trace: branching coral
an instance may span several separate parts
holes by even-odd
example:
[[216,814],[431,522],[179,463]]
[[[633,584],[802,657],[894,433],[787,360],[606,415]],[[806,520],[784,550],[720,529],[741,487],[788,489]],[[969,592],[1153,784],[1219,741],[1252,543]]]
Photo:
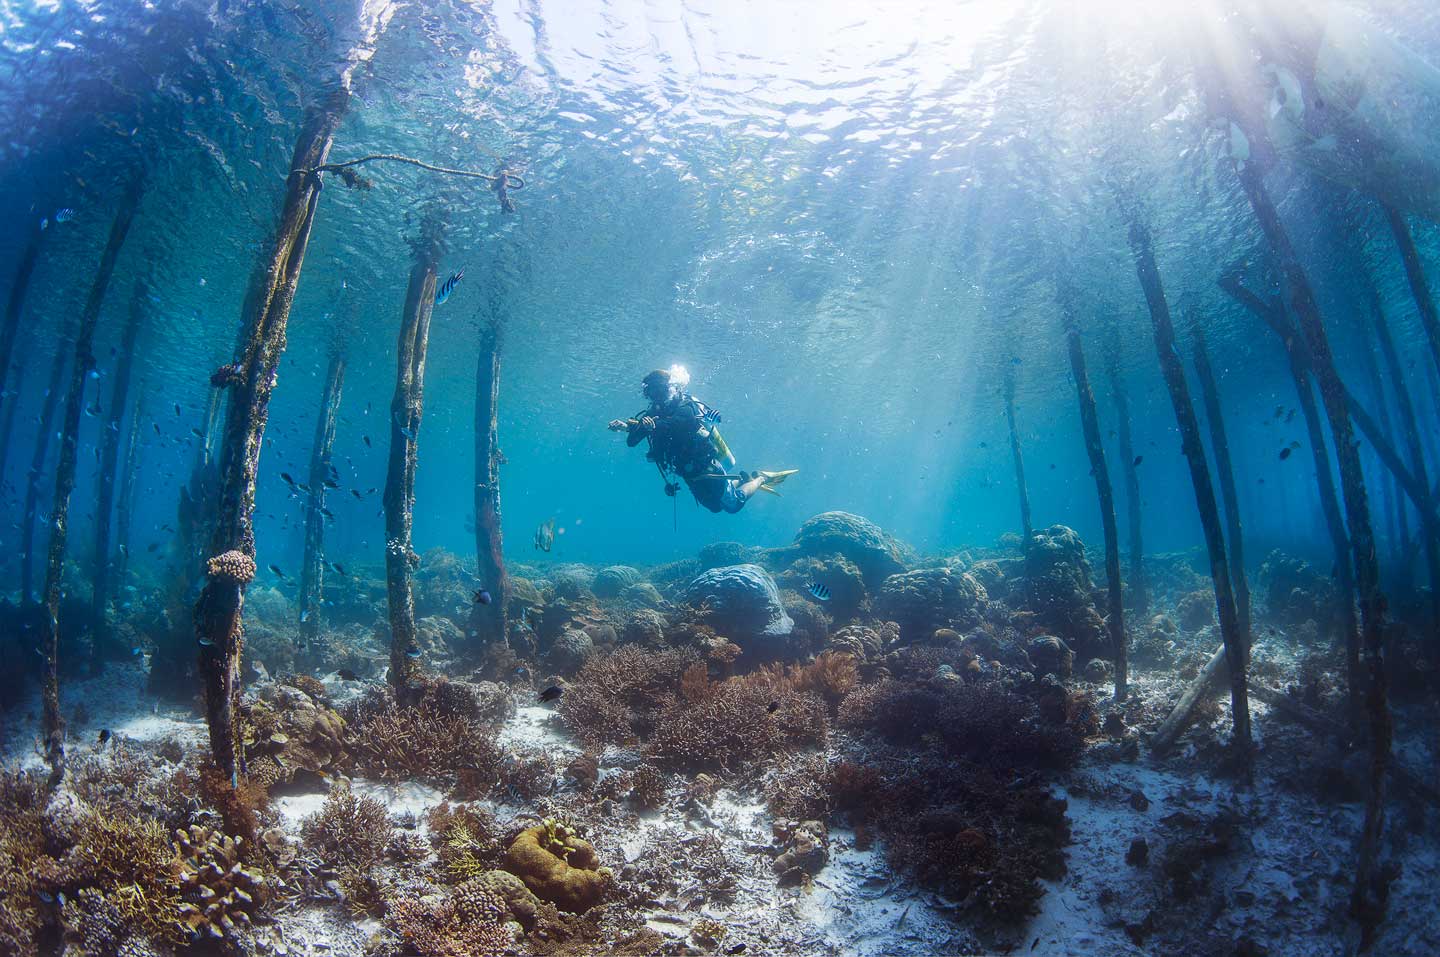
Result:
[[823,698],[828,704],[835,706],[857,685],[858,671],[854,655],[830,650],[821,653],[809,664],[792,666],[790,674],[797,690],[811,692]]
[[658,714],[646,751],[655,762],[662,767],[690,770],[728,771],[738,768],[742,762],[756,760],[799,747],[823,744],[829,731],[825,704],[813,694],[794,691],[789,679],[773,671],[719,682],[705,702],[687,703],[674,699]]
[[327,863],[362,868],[370,867],[381,859],[393,833],[393,827],[384,804],[375,798],[356,796],[346,784],[334,787],[320,811],[302,821],[301,832],[305,845]]
[[43,781],[31,776],[0,771],[0,956],[19,957],[39,952],[38,936],[42,925],[42,915],[38,906],[37,892],[48,878],[53,878],[57,863],[46,854],[42,820],[44,794]]
[[507,910],[503,899],[482,885],[470,881],[442,899],[405,895],[390,899],[386,924],[422,957],[497,957],[507,951],[513,942],[513,936],[504,921]]
[[432,843],[439,855],[441,866],[449,881],[457,884],[477,877],[499,865],[505,851],[497,835],[497,826],[493,816],[489,811],[477,805],[450,805],[442,803],[429,812],[427,819]]
[[682,674],[701,659],[694,651],[678,649],[658,651],[627,645],[610,654],[593,656],[580,671],[559,705],[559,714],[569,729],[591,746],[627,742],[648,733],[658,710],[678,688]]
[[416,707],[390,707],[377,713],[363,716],[355,730],[354,758],[357,766],[365,772],[387,779],[435,779],[467,772],[469,789],[474,790],[485,784],[492,785],[498,780],[501,756],[492,735],[481,726],[462,715],[446,713],[423,703]]

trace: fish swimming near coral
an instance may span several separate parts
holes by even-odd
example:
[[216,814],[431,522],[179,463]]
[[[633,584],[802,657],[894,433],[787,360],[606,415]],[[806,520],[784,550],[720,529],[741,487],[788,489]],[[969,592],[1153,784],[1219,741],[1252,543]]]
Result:
[[358,675],[352,670],[347,668],[342,668],[337,670],[337,677],[343,681],[356,681],[360,680]]
[[440,305],[445,303],[453,292],[457,284],[464,277],[464,270],[462,267],[458,272],[452,273],[442,285],[437,290],[435,304]]
[[422,651],[418,644],[412,641],[407,647],[405,651],[406,656],[412,659],[417,659],[421,657]]
[[282,570],[275,564],[269,564],[267,567],[269,571],[277,577],[283,580],[287,578]]
[[75,214],[75,210],[69,207],[65,207],[56,211],[53,218],[57,224],[62,224],[72,219]]
[[106,745],[111,739],[111,733],[109,729],[102,729],[99,733],[98,740],[98,744],[102,747]]
[[824,602],[829,601],[831,597],[831,590],[824,583],[816,581],[811,583],[809,587],[809,592],[817,601]]
[[543,703],[551,702],[561,697],[564,689],[558,685],[552,685],[540,692],[538,696],[538,700]]
[[552,550],[555,534],[555,519],[551,518],[540,525],[535,534],[534,547],[547,553]]
[[476,604],[489,605],[492,601],[492,597],[490,592],[483,588],[475,590],[473,597]]

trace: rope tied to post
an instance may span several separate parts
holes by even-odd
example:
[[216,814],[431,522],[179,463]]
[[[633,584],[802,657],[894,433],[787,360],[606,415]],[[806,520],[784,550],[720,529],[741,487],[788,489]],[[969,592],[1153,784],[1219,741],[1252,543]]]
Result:
[[377,161],[399,162],[437,173],[486,180],[498,197],[504,212],[513,212],[515,208],[508,196],[509,191],[524,189],[527,184],[522,176],[502,166],[492,174],[471,170],[442,167],[400,154],[370,154],[355,159],[336,163],[329,163],[296,171],[311,177],[328,172],[338,174],[348,188],[371,189],[373,181],[359,175],[353,168],[364,164]]

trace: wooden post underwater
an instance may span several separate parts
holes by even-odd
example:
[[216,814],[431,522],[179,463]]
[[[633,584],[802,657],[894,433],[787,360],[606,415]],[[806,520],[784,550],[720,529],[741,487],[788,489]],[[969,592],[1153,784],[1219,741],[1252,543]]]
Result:
[[106,653],[109,641],[108,606],[114,558],[111,547],[111,529],[117,490],[117,472],[125,413],[137,342],[145,318],[148,284],[141,279],[134,286],[126,322],[122,330],[118,359],[115,369],[102,445],[99,475],[91,617],[94,640],[92,663],[96,667]]
[[306,512],[304,549],[299,600],[301,632],[312,640],[318,636],[322,614],[325,562],[324,553],[325,507],[327,483],[333,481],[331,454],[336,433],[338,410],[341,400],[346,363],[343,352],[337,348],[330,356],[314,438],[308,479],[310,489]]
[[57,783],[64,772],[64,723],[60,714],[58,686],[59,634],[58,616],[60,608],[63,565],[68,536],[68,506],[74,488],[79,434],[85,387],[90,372],[94,369],[93,340],[103,302],[118,256],[127,236],[143,191],[143,180],[137,176],[123,194],[88,297],[80,316],[61,427],[59,457],[56,468],[56,483],[52,509],[43,601],[48,615],[45,648],[46,665],[42,689],[43,718],[46,758],[51,767],[52,783]]
[[342,84],[308,113],[298,138],[289,173],[283,210],[271,245],[263,284],[244,323],[243,348],[235,368],[218,460],[218,507],[206,567],[206,582],[193,611],[212,754],[218,767],[234,782],[242,769],[243,757],[234,716],[240,693],[240,663],[243,646],[242,614],[245,589],[256,573],[253,516],[256,479],[270,402],[286,340],[288,318],[305,257],[321,189],[320,175],[308,171],[325,161],[339,123],[349,104],[349,90]]
[[1107,626],[1115,668],[1115,700],[1124,701],[1128,692],[1128,667],[1117,524],[1114,507],[1114,496],[1104,451],[1095,399],[1089,379],[1073,294],[1061,278],[1058,282],[1062,316],[1087,452],[1096,487],[1104,538],[1108,593]]
[[420,559],[413,549],[412,535],[415,475],[418,461],[418,437],[423,410],[423,385],[430,321],[435,302],[440,244],[440,226],[430,219],[423,226],[409,280],[397,347],[397,378],[390,413],[390,442],[387,475],[383,496],[386,530],[386,566],[388,603],[391,628],[391,658],[389,681],[398,699],[409,698],[419,673],[420,648],[416,633],[413,588],[414,571]]
[[1348,699],[1352,726],[1358,731],[1362,718],[1361,703],[1364,680],[1361,672],[1359,627],[1355,604],[1355,585],[1349,540],[1336,488],[1322,424],[1311,382],[1309,358],[1298,332],[1289,321],[1280,302],[1267,303],[1246,289],[1232,276],[1219,280],[1221,288],[1265,322],[1275,333],[1286,353],[1289,367],[1305,422],[1316,476],[1318,493],[1334,553],[1340,618],[1346,650]]
[[475,418],[475,487],[474,494],[477,571],[480,586],[489,590],[491,598],[490,604],[473,604],[472,623],[476,641],[481,644],[504,643],[507,639],[507,615],[510,585],[503,558],[500,486],[500,466],[502,458],[498,443],[498,411],[502,350],[502,329],[499,319],[482,325],[477,370]]
[[1399,250],[1409,284],[1425,334],[1432,361],[1436,369],[1440,371],[1440,317],[1426,278],[1411,231],[1403,213],[1387,204],[1384,208]]
[[1217,378],[1211,363],[1203,328],[1198,318],[1192,329],[1194,361],[1210,435],[1213,455],[1223,497],[1227,536],[1227,553],[1238,621],[1247,653],[1253,639],[1250,593],[1244,560],[1242,523],[1239,509],[1238,492],[1229,448]]
[[1033,532],[1031,507],[1026,479],[1021,441],[1016,422],[1015,405],[1015,379],[1014,362],[1007,366],[1004,373],[1003,390],[1006,417],[1016,480],[1017,493],[1022,523],[1022,552],[1028,551],[1029,545]]
[[[1150,232],[1136,213],[1131,213],[1129,229],[1129,240],[1137,267],[1137,273],[1148,304],[1161,371],[1168,388],[1189,469],[1206,544],[1230,683],[1235,749],[1240,760],[1247,769],[1251,759],[1251,738],[1246,675],[1247,651],[1241,632],[1233,595],[1218,504],[1200,436],[1197,417],[1176,346],[1175,331],[1155,259]],[[1158,734],[1152,739],[1152,750],[1165,752],[1184,727],[1175,727],[1166,737]]]
[[[12,390],[9,377],[25,301],[36,262],[43,232],[36,221],[28,225],[29,235],[12,282],[3,321],[0,325],[0,409],[4,410],[7,423],[13,422],[14,409],[18,404],[18,388]],[[9,424],[0,444],[0,483],[3,483],[9,452]],[[8,398],[4,397],[7,388],[14,394]]]
[[138,482],[138,460],[143,410],[143,397],[146,391],[146,383],[143,378],[132,406],[129,429],[126,434],[125,451],[120,477],[120,488],[118,492],[116,526],[116,561],[114,579],[118,588],[123,589],[127,580],[131,544],[130,531]]
[[1134,449],[1131,417],[1128,395],[1120,368],[1120,341],[1118,325],[1113,322],[1109,326],[1109,332],[1105,354],[1107,376],[1116,413],[1118,446],[1125,483],[1129,540],[1129,589],[1132,608],[1143,621],[1148,612],[1148,591],[1143,568],[1142,504],[1140,496],[1137,459]]
[[33,599],[34,548],[39,496],[51,439],[54,433],[54,421],[59,409],[59,402],[66,369],[73,350],[63,332],[57,342],[50,369],[42,407],[37,420],[37,437],[26,479],[21,534],[21,601],[26,604]]

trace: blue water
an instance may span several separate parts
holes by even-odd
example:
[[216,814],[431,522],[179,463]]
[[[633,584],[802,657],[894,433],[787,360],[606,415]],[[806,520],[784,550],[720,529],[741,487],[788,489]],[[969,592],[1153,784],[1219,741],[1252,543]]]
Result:
[[[465,266],[466,278],[433,318],[415,517],[415,546],[470,554],[476,328],[492,315],[506,324],[500,424],[506,550],[529,560],[534,528],[552,516],[562,531],[550,560],[655,562],[688,555],[715,539],[782,545],[806,517],[830,508],[861,513],[927,553],[991,543],[1019,525],[999,384],[1013,370],[1037,525],[1064,522],[1098,545],[1099,522],[1051,280],[1058,261],[1079,286],[1102,419],[1118,484],[1113,415],[1099,349],[1105,323],[1118,323],[1141,474],[1147,549],[1184,550],[1200,543],[1193,497],[1112,188],[1141,195],[1179,326],[1204,322],[1218,364],[1252,558],[1275,546],[1322,557],[1327,549],[1308,452],[1277,458],[1305,429],[1272,413],[1297,403],[1273,339],[1213,286],[1220,272],[1261,255],[1258,232],[1188,77],[1187,42],[1171,18],[1099,2],[1086,12],[1058,3],[771,4],[447,3],[364,11],[374,42],[360,42],[352,4],[10,4],[0,37],[2,264],[17,260],[26,223],[72,206],[75,218],[47,228],[17,345],[18,409],[4,481],[5,585],[14,589],[19,504],[52,350],[84,300],[127,166],[144,163],[149,185],[104,304],[86,406],[107,402],[119,327],[137,281],[153,288],[138,362],[141,487],[130,541],[136,571],[162,563],[213,368],[230,358],[249,276],[274,223],[298,123],[320,77],[350,71],[356,98],[336,136],[331,159],[398,151],[446,166],[491,170],[505,157],[528,181],[511,216],[473,182],[391,165],[366,167],[375,189],[351,192],[333,178],[322,195],[266,434],[257,504],[259,563],[298,567],[303,505],[277,476],[305,474],[330,342],[342,341],[350,362],[334,455],[343,491],[330,496],[329,556],[356,564],[380,562],[384,539],[378,492],[356,502],[349,489],[383,488],[395,345],[411,251],[422,211],[439,207],[450,221],[441,275]],[[1364,264],[1398,333],[1429,454],[1436,454],[1436,382],[1389,234],[1372,201],[1290,163],[1270,181],[1322,296],[1342,373],[1362,399],[1379,405],[1363,354]],[[676,361],[692,370],[695,394],[724,413],[724,431],[743,468],[799,468],[800,475],[735,516],[708,514],[682,495],[676,515],[653,468],[604,426],[640,408],[639,377]],[[1440,63],[1440,16],[1428,3],[1371,4],[1375,28]],[[70,554],[87,561],[100,416],[83,418]],[[1383,557],[1396,553],[1381,473],[1371,468]],[[1415,219],[1422,257],[1440,275],[1440,233]]]

